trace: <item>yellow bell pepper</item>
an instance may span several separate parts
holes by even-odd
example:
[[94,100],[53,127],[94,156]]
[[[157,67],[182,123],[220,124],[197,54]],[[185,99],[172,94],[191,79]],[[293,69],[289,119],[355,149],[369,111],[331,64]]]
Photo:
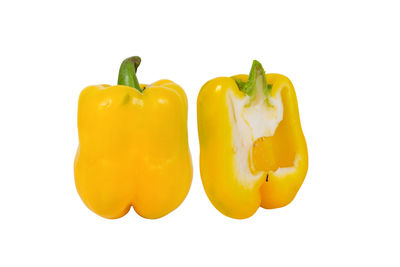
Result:
[[192,167],[187,134],[187,99],[185,93],[181,87],[169,80],[161,80],[149,85],[139,85],[136,75],[136,70],[140,63],[140,57],[133,57],[125,60],[121,65],[117,86],[103,85],[89,86],[82,91],[79,98],[78,111],[78,119],[79,145],[76,155],[74,167],[76,188],[81,198],[88,208],[103,217],[112,219],[124,216],[132,206],[139,215],[146,218],[158,218],[167,214],[179,206],[186,196],[190,188],[192,177]]
[[198,96],[197,104],[198,116],[198,129],[200,145],[200,169],[203,185],[208,197],[214,206],[224,215],[234,218],[247,218],[254,214],[260,205],[264,208],[269,209],[282,207],[290,203],[294,198],[303,182],[307,172],[308,164],[307,148],[304,136],[301,128],[295,91],[289,79],[282,75],[276,74],[265,74],[264,70],[258,61],[254,61],[249,76],[243,75],[216,78],[207,82],[202,88]]

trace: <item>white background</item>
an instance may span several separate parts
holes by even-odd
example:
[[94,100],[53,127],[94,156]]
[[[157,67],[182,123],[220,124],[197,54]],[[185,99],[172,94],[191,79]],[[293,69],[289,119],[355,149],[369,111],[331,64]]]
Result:
[[[399,1],[196,1],[38,1],[2,1],[0,5],[0,114],[1,118],[0,145],[0,266],[255,266],[400,266],[399,224],[400,183],[399,166],[400,64]],[[131,55],[141,55],[142,61],[138,75],[140,81],[147,84],[164,77],[175,81],[185,89],[189,100],[189,135],[194,171],[192,187],[186,199],[180,207],[162,219],[156,220],[143,219],[132,211],[119,220],[105,220],[89,211],[80,199],[75,189],[73,173],[73,162],[78,142],[76,119],[79,92],[87,85],[105,83],[116,84],[120,61]],[[198,165],[199,151],[196,116],[196,100],[200,87],[211,78],[248,72],[253,59],[259,59],[267,72],[281,73],[291,78],[297,93],[302,124],[309,150],[309,173],[295,200],[287,207],[275,210],[260,209],[253,217],[245,220],[234,220],[220,214],[209,202],[202,187]]]

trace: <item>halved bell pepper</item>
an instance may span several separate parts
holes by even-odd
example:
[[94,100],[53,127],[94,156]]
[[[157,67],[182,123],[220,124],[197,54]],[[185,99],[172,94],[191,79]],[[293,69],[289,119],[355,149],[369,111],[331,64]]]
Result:
[[106,218],[118,218],[124,216],[132,206],[139,215],[146,218],[158,218],[167,214],[179,206],[186,196],[190,188],[192,177],[192,168],[190,152],[188,145],[187,122],[187,99],[185,93],[181,87],[169,80],[160,80],[149,85],[139,85],[136,75],[136,70],[140,63],[140,58],[134,57],[125,60],[121,65],[117,86],[103,85],[89,86],[82,91],[79,98],[78,111],[78,119],[79,145],[76,156],[74,170],[76,187],[80,196],[87,207],[99,215]]
[[254,61],[249,75],[238,75],[231,77],[221,77],[209,81],[202,87],[197,99],[198,121],[198,129],[200,145],[200,169],[203,185],[208,197],[212,203],[221,213],[233,218],[247,218],[254,214],[260,205],[264,208],[269,209],[283,207],[292,201],[302,184],[307,172],[308,164],[308,158],[306,142],[301,127],[296,96],[291,82],[287,77],[277,74],[265,74],[263,67],[258,61]]

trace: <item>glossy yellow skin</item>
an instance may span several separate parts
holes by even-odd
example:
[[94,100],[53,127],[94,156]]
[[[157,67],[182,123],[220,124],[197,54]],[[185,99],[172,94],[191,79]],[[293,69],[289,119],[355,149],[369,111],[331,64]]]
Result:
[[192,167],[187,134],[187,98],[181,87],[168,80],[160,80],[146,87],[142,93],[131,87],[121,85],[113,86],[106,85],[90,86],[82,91],[79,99],[78,116],[79,147],[75,159],[75,180],[77,191],[88,208],[103,217],[112,219],[124,216],[132,206],[139,215],[146,218],[158,218],[167,214],[179,206],[186,196],[190,188],[192,177]]
[[[307,146],[301,127],[295,91],[289,79],[282,75],[276,74],[266,74],[268,84],[272,84],[271,96],[281,93],[283,108],[283,119],[279,124],[273,136],[260,138],[254,141],[252,152],[254,157],[249,157],[256,171],[265,173],[255,181],[245,184],[234,170],[234,146],[232,136],[232,128],[227,101],[227,92],[231,91],[239,98],[245,97],[244,93],[240,91],[234,79],[240,79],[246,83],[248,75],[238,75],[231,78],[227,77],[216,78],[206,83],[200,91],[197,102],[199,139],[200,143],[200,169],[203,185],[208,197],[214,206],[222,213],[227,216],[240,219],[249,217],[255,213],[259,206],[269,209],[282,207],[290,203],[294,198],[303,182],[307,172],[308,164]],[[293,167],[288,174],[276,174],[278,168]],[[268,181],[265,180],[268,173]]]

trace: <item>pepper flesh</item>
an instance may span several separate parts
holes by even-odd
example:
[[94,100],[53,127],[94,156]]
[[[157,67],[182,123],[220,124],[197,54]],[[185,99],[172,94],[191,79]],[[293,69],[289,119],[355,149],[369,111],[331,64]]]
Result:
[[[230,78],[222,77],[211,80],[202,87],[198,97],[198,127],[200,146],[200,169],[202,181],[207,195],[212,203],[221,213],[233,218],[247,218],[254,214],[259,206],[268,209],[283,207],[293,200],[303,182],[307,172],[308,162],[307,147],[300,123],[296,95],[291,82],[287,77],[277,74],[265,74],[261,66],[262,74],[267,78],[269,90],[264,90],[259,83],[254,95],[248,95],[237,86],[248,81],[248,75],[237,75]],[[245,103],[240,105],[236,103]]]
[[124,216],[132,206],[139,215],[146,218],[158,218],[167,214],[179,206],[186,196],[190,188],[192,177],[192,168],[187,133],[187,100],[183,89],[176,84],[168,80],[161,80],[147,86],[141,85],[142,92],[131,87],[123,85],[112,86],[106,85],[89,86],[81,92],[78,107],[78,119],[79,145],[75,160],[75,181],[77,190],[84,203],[93,211],[100,216],[112,219]]

